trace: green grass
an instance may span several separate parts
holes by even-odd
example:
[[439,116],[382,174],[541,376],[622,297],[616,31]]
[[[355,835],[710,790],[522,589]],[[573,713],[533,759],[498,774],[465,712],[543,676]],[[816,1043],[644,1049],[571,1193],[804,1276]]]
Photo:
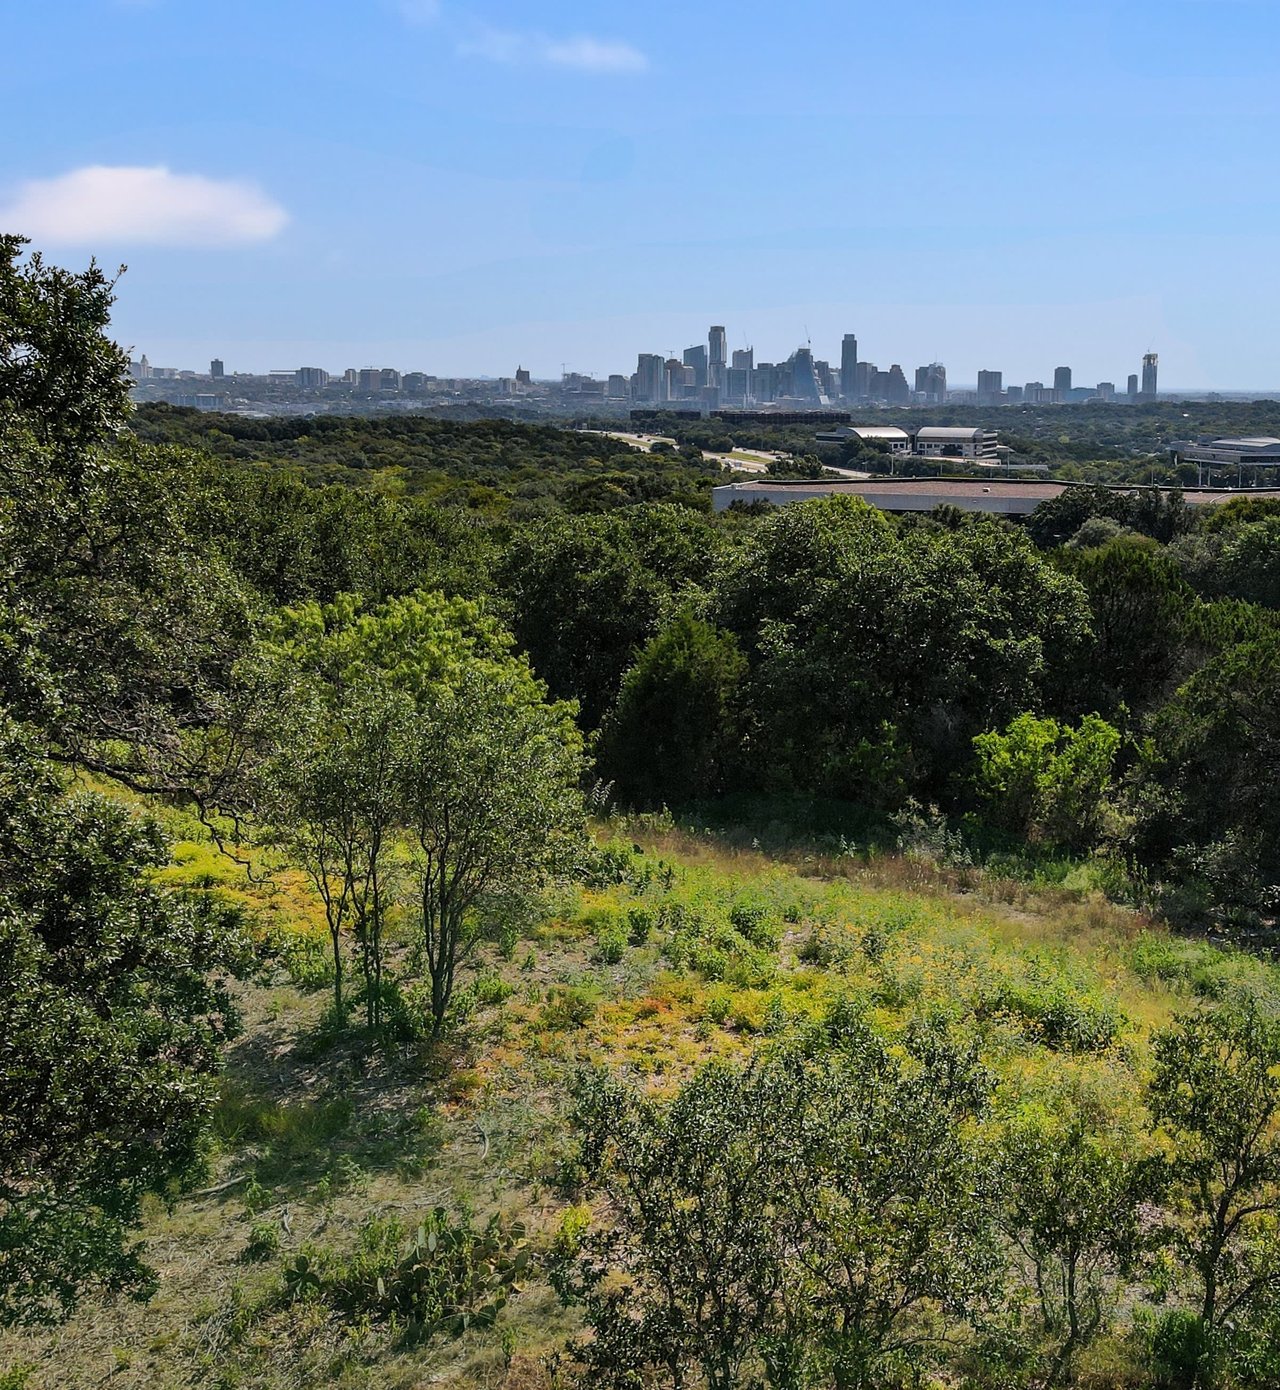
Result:
[[351,1268],[375,1230],[413,1231],[437,1207],[482,1226],[492,1217],[526,1226],[535,1245],[557,1231],[568,1207],[559,1182],[573,1151],[564,1116],[568,1078],[584,1061],[606,1062],[664,1092],[710,1057],[743,1056],[781,1030],[823,1015],[838,998],[853,998],[891,1041],[925,1012],[975,1040],[1000,1080],[991,1124],[1068,1089],[1124,1121],[1138,1112],[1151,1032],[1180,1011],[1246,991],[1271,1002],[1280,998],[1275,969],[1259,959],[1171,935],[1099,897],[1088,876],[1036,886],[895,856],[788,851],[783,859],[650,819],[606,828],[615,839],[601,882],[556,890],[540,923],[512,951],[486,950],[462,982],[454,1029],[439,1049],[381,1049],[359,1034],[328,1031],[314,897],[296,871],[257,885],[215,851],[186,819],[165,881],[239,896],[266,925],[262,940],[274,950],[261,976],[241,990],[248,1031],[231,1049],[214,1116],[215,1149],[206,1188],[149,1208],[145,1239],[162,1281],[151,1304],[89,1303],[65,1328],[0,1336],[0,1366],[27,1366],[31,1390],[109,1384],[116,1390],[158,1386],[357,1386],[383,1390],[422,1385],[548,1390],[542,1361],[574,1328],[574,1320],[537,1277],[503,1306],[492,1327],[436,1336],[342,1312],[342,1299],[285,1298],[286,1274],[304,1254],[327,1274]]

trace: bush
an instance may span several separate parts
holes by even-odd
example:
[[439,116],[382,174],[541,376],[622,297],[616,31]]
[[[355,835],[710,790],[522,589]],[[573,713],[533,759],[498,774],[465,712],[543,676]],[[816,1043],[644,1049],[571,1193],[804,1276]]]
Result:
[[622,925],[615,920],[597,931],[597,952],[601,961],[609,965],[618,964],[622,959],[628,946],[628,936]]
[[627,915],[628,929],[628,942],[634,946],[643,946],[647,941],[654,927],[654,915],[649,908],[637,905],[630,908]]
[[251,1225],[247,1243],[241,1258],[246,1263],[258,1263],[274,1258],[279,1252],[281,1244],[279,1228],[275,1222],[258,1221]]
[[1151,1336],[1151,1367],[1159,1390],[1187,1390],[1199,1383],[1198,1377],[1209,1350],[1209,1339],[1203,1321],[1190,1311],[1178,1309],[1166,1312],[1153,1329]]
[[483,1228],[476,1228],[467,1214],[455,1218],[437,1206],[419,1227],[407,1253],[400,1254],[404,1236],[400,1221],[372,1219],[365,1225],[357,1252],[346,1260],[303,1254],[284,1271],[284,1298],[288,1301],[317,1298],[347,1318],[411,1323],[429,1333],[459,1334],[471,1327],[491,1327],[510,1296],[521,1288],[534,1260],[523,1223],[508,1223],[495,1215]]
[[598,997],[595,991],[585,986],[565,986],[556,986],[542,1008],[542,1021],[545,1027],[554,1031],[567,1031],[584,1027],[594,1018],[598,1005]]
[[979,764],[974,783],[992,821],[1007,830],[1026,836],[1030,841],[1088,849],[1098,840],[1105,797],[1111,785],[1111,771],[1121,742],[1118,731],[1097,715],[1087,715],[1076,729],[1053,720],[1022,713],[1001,732],[986,732],[972,740]]
[[977,1012],[980,1019],[1004,1016],[1011,1018],[1028,1039],[1051,1049],[1081,1052],[1101,1052],[1114,1042],[1120,1030],[1120,1018],[1106,1003],[1064,983],[1034,970],[1026,981],[1018,983],[1004,982],[991,997],[981,1000]]

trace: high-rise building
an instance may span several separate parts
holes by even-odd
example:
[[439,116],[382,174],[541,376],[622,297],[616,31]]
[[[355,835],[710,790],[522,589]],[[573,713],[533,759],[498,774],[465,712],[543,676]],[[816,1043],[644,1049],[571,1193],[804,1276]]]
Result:
[[1152,352],[1144,355],[1142,363],[1142,379],[1141,396],[1146,399],[1156,400],[1157,392],[1158,354]]
[[222,359],[212,359],[210,365],[210,376],[214,379],[222,379],[225,375],[224,363]]
[[1127,393],[1130,403],[1136,402],[1138,397],[1139,379],[1137,374],[1130,374],[1127,379]]
[[696,386],[699,390],[707,384],[708,366],[708,355],[706,346],[700,344],[685,348],[683,354],[683,364],[694,369]]
[[1024,397],[1024,387],[1011,384],[1004,392],[1006,403],[1010,405],[1019,405],[1023,403]]
[[1066,401],[1069,397],[1072,387],[1072,369],[1068,367],[1056,367],[1054,375],[1054,390],[1058,395],[1059,401]]
[[714,325],[709,329],[708,344],[708,384],[719,387],[723,381],[723,374],[727,364],[727,336],[724,326]]
[[665,398],[670,401],[681,400],[686,397],[686,373],[688,373],[688,385],[691,390],[695,389],[694,384],[695,377],[692,368],[686,368],[681,359],[668,358],[664,365]]
[[327,385],[330,379],[329,374],[325,369],[317,367],[300,367],[294,373],[296,385],[303,389],[320,389]]
[[872,399],[872,382],[877,373],[875,364],[867,361],[858,360],[855,364],[852,399],[860,402]]
[[383,367],[380,373],[380,391],[385,392],[398,392],[401,388],[401,375],[397,369]]
[[1096,387],[1095,393],[1098,401],[1109,403],[1114,401],[1115,397],[1115,387],[1114,382],[1099,382]]
[[840,381],[842,397],[848,402],[858,399],[857,393],[858,371],[857,340],[855,334],[847,333],[843,335],[841,347]]
[[890,405],[908,405],[910,401],[910,387],[900,364],[892,364],[888,373],[884,398]]
[[528,369],[518,366],[515,376],[515,381],[517,386],[526,387],[530,387],[532,383],[531,373]]
[[626,399],[629,395],[629,385],[626,377],[620,374],[611,374],[608,378],[606,390],[606,394],[609,398],[618,399]]
[[985,371],[979,370],[977,384],[977,403],[981,406],[989,406],[998,404],[1003,394],[1002,371]]
[[754,348],[733,350],[731,362],[731,369],[751,371],[754,367]]
[[797,349],[789,360],[790,376],[790,387],[789,394],[796,399],[816,405],[827,404],[827,398],[822,386],[817,368],[810,348],[802,347]]
[[731,366],[724,371],[725,383],[721,395],[722,403],[730,405],[744,405],[748,403],[751,376],[753,371],[745,367]]
[[762,402],[772,402],[777,396],[777,369],[773,363],[762,363],[757,365],[752,375],[753,379],[752,394],[755,400]]
[[946,398],[946,370],[942,364],[937,362],[916,369],[915,378],[915,391],[924,395],[926,404],[943,404]]
[[637,401],[648,403],[659,403],[665,399],[665,360],[660,354],[642,353],[638,354],[635,397]]

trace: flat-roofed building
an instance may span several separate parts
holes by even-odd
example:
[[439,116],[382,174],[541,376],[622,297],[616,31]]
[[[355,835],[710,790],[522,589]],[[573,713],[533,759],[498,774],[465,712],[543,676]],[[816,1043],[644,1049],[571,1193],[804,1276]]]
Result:
[[1196,464],[1200,481],[1211,479],[1215,470],[1235,470],[1237,483],[1242,483],[1245,469],[1280,469],[1280,438],[1268,436],[1222,438],[1208,442],[1174,441],[1169,446],[1172,464]]
[[[848,496],[860,499],[880,509],[896,513],[929,512],[942,505],[1015,519],[1028,517],[1040,503],[1055,499],[1070,487],[1083,485],[1040,480],[1020,481],[984,477],[976,479],[899,478],[791,482],[769,479],[733,483],[712,489],[713,510],[722,511],[737,503],[743,506],[764,501],[772,505],[784,505],[834,496]],[[1185,489],[1183,501],[1192,506],[1212,506],[1243,496],[1280,500],[1280,489]],[[1149,492],[1146,488],[1120,486],[1110,490],[1120,492]]]
[[998,437],[997,432],[974,428],[927,426],[916,430],[914,452],[917,456],[974,459],[994,459],[997,455]]

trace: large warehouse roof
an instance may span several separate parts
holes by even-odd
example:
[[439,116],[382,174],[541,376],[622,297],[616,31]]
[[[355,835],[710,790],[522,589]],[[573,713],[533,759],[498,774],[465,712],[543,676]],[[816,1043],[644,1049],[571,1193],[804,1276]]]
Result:
[[[712,489],[714,510],[723,511],[736,502],[747,504],[763,500],[776,506],[835,495],[859,497],[882,510],[894,512],[927,512],[944,503],[964,510],[1009,516],[1027,516],[1042,502],[1056,498],[1073,485],[1040,480],[1028,481],[990,479],[907,478],[889,479],[790,482],[770,480],[732,483]],[[1186,489],[1182,495],[1189,505],[1213,505],[1241,496],[1280,500],[1280,489]]]

